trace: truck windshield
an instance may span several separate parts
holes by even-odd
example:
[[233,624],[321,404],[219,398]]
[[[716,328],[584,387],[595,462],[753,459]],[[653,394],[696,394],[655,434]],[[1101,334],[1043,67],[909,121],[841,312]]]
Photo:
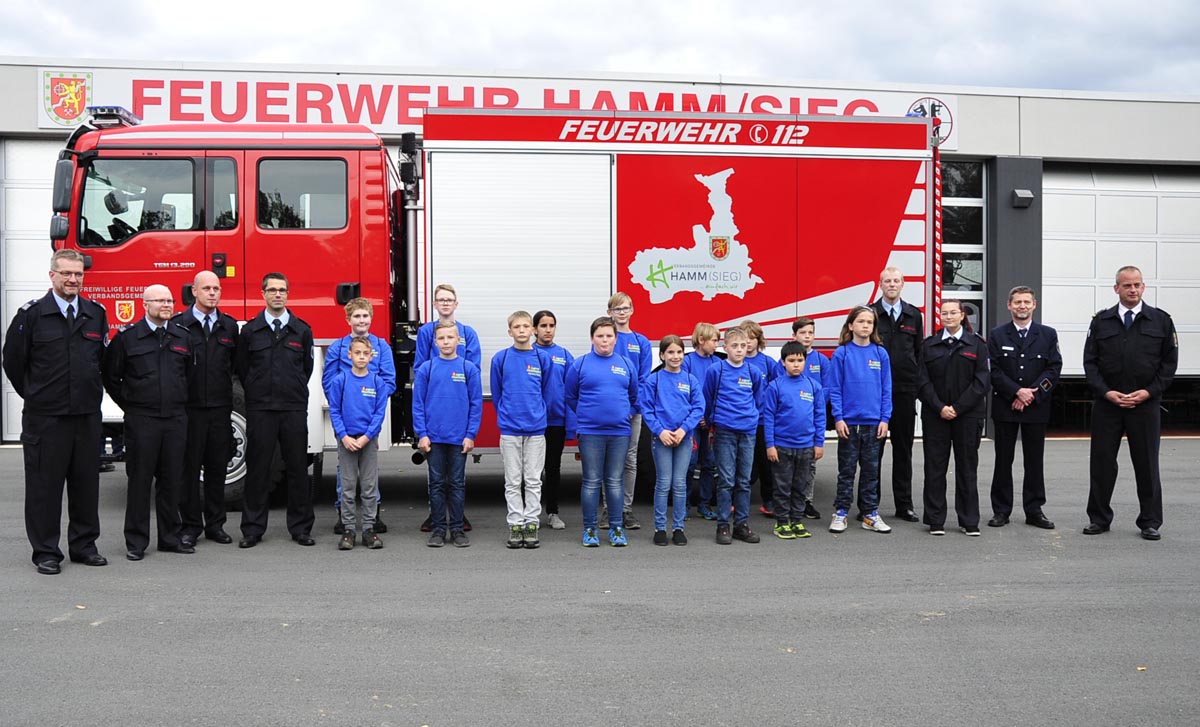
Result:
[[195,230],[195,195],[193,162],[188,159],[94,159],[87,168],[82,199],[79,242],[81,246],[108,246],[121,244],[141,231],[150,230]]

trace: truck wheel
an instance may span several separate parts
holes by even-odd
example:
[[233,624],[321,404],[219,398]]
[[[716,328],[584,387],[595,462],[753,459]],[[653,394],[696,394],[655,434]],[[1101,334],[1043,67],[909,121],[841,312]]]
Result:
[[244,489],[247,472],[246,452],[247,434],[245,397],[241,383],[235,381],[233,392],[233,410],[231,418],[231,456],[227,466],[225,493],[226,510],[241,510],[244,502]]

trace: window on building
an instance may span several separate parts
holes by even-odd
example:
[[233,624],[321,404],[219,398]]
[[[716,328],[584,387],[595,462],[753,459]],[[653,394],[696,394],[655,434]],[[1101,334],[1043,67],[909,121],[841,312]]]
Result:
[[986,256],[985,251],[985,178],[983,161],[944,161],[942,165],[943,221],[943,298],[959,298],[974,329],[981,332],[987,323],[984,318]]
[[191,159],[102,159],[94,159],[86,169],[80,219],[79,244],[84,247],[119,245],[140,232],[150,230],[196,230],[195,210],[194,167]]
[[304,160],[280,159],[260,161],[258,172],[258,199],[257,222],[260,227],[274,229],[340,229],[347,224],[347,166],[343,159],[312,159]]

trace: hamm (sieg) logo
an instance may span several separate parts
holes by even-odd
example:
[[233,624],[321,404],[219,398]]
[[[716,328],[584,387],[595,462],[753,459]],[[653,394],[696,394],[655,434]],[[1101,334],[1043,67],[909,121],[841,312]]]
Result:
[[711,257],[715,260],[723,260],[729,255],[730,249],[730,237],[721,235],[721,236],[714,235],[710,237],[710,245],[709,252]]
[[44,109],[49,119],[58,125],[73,126],[83,122],[85,115],[85,111],[91,97],[93,73],[87,72],[43,71],[43,81]]

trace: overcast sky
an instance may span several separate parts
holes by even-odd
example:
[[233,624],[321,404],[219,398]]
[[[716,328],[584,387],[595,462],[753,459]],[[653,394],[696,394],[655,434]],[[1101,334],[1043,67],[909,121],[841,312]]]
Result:
[[367,65],[439,71],[510,72],[540,76],[576,73],[719,75],[767,80],[877,82],[1185,94],[1200,94],[1200,3],[1193,0],[1085,0],[908,2],[892,0],[691,0],[609,0],[595,3],[560,0],[443,0],[439,2],[294,0],[285,3],[254,0],[106,0],[102,2],[9,0],[0,9],[0,55],[58,58]]

